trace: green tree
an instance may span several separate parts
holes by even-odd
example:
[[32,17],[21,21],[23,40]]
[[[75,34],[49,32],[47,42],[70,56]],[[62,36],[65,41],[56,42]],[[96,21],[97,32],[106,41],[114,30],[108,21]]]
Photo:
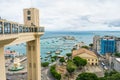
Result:
[[55,62],[57,60],[57,56],[52,56],[51,58],[51,62]]
[[75,63],[77,67],[81,68],[81,67],[86,65],[87,64],[87,60],[83,59],[78,56],[77,56],[73,58],[74,65]]
[[48,67],[49,63],[50,62],[44,62],[40,64],[44,67]]
[[72,53],[68,53],[66,55],[68,58],[69,60],[72,55]]
[[109,80],[120,80],[120,73],[115,73],[117,74],[113,74],[110,78]]
[[85,45],[85,46],[80,47],[82,48],[89,49],[89,47]]
[[75,48],[73,48],[71,51],[78,50]]
[[[112,74],[112,76],[109,76],[105,77],[105,80],[120,80],[120,73],[115,73],[117,74]],[[102,79],[101,78],[101,80],[102,80]]]
[[57,60],[57,56],[53,56],[52,58],[56,61]]
[[59,61],[63,64],[64,61],[65,63],[65,60],[63,56],[62,59],[61,57]]
[[107,71],[104,73],[105,77],[112,76],[113,74],[117,74],[118,72],[114,70],[113,71],[107,72]]
[[51,58],[51,62],[55,62],[55,59],[53,58]]
[[120,53],[116,53],[114,54],[116,57],[120,57]]
[[107,78],[105,77],[102,77],[98,78],[98,80],[107,80]]
[[80,73],[76,79],[77,80],[98,80],[98,77],[93,73],[81,73],[81,75]]
[[59,74],[56,70],[55,65],[54,65],[50,67],[50,71],[53,77],[57,79],[55,80],[61,80],[61,74]]
[[109,76],[112,76],[113,74],[117,74],[118,72],[114,70],[112,71],[110,71]]
[[93,44],[91,43],[88,45],[91,47],[93,47]]
[[93,44],[91,43],[89,45],[91,50],[92,48],[93,50]]
[[109,76],[108,70],[107,72],[106,70],[104,74],[106,78],[108,76]]
[[57,73],[56,72],[55,76],[57,80],[61,80],[61,74]]
[[76,69],[77,68],[76,65],[71,61],[73,60],[68,60],[66,68],[70,75],[72,75],[72,74]]

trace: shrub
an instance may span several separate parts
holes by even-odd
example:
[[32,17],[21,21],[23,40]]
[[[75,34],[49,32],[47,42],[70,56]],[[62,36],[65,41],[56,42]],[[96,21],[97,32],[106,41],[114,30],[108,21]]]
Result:
[[40,64],[44,67],[48,67],[49,63],[50,62],[44,62]]
[[50,71],[53,77],[57,79],[57,80],[61,80],[61,74],[56,71],[55,66],[56,65],[54,65],[50,67]]

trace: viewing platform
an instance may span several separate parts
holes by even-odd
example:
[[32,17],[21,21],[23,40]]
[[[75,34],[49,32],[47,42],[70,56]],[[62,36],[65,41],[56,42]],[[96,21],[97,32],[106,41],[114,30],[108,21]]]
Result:
[[[40,38],[44,33],[44,27],[40,27],[39,24],[39,10],[35,8],[28,8],[23,10],[24,14],[24,26],[23,24],[19,24],[15,22],[4,20],[6,19],[0,19],[0,53],[1,51],[0,56],[0,72],[3,72],[1,73],[0,74],[0,80],[6,80],[6,75],[5,64],[4,51],[4,47],[6,46],[13,45],[21,43],[26,43],[26,47],[27,61],[27,80],[41,80],[41,74],[40,57]],[[22,67],[19,65],[18,65],[20,70]],[[14,67],[12,67],[13,69],[14,71]]]
[[30,41],[35,39],[35,35],[43,35],[44,33],[44,27],[39,27],[32,24],[30,25],[32,26],[27,26],[20,24],[19,24],[15,22],[8,21],[6,20],[0,19],[0,41],[1,41],[0,45],[7,44],[13,41],[15,42],[11,43],[12,44],[22,43],[21,42],[21,41],[24,42]]

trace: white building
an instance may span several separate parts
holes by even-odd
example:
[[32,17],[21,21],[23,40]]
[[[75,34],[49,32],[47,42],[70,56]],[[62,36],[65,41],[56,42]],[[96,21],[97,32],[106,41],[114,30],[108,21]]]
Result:
[[93,49],[98,52],[100,51],[100,36],[99,35],[95,35],[93,38]]
[[119,72],[120,72],[120,58],[115,58],[113,62],[114,66],[114,69]]
[[116,41],[116,52],[120,53],[120,38],[117,38]]

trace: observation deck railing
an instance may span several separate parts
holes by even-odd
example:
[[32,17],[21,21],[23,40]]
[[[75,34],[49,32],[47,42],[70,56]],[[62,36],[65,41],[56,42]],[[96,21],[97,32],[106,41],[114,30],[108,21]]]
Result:
[[0,22],[0,35],[5,34],[12,34],[25,33],[39,32],[44,32],[44,27],[28,26],[30,27],[26,26],[24,26],[16,24],[12,24],[8,22]]

